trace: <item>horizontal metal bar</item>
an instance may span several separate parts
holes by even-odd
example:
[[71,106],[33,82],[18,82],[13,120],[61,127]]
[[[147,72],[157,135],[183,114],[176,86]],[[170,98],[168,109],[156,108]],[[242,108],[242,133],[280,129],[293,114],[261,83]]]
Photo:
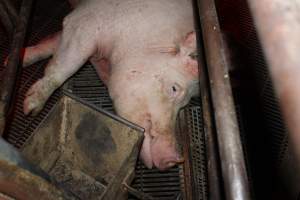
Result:
[[64,94],[77,101],[99,112],[120,122],[142,133],[144,133],[144,129],[141,127],[125,119],[111,113],[92,104],[73,94],[66,90],[63,90],[63,94]]
[[123,183],[123,185],[124,189],[128,191],[128,192],[136,197],[137,197],[142,200],[153,200],[155,199],[151,196],[145,193],[139,191],[131,187],[125,183]]
[[50,181],[50,177],[43,171],[35,166],[34,166],[27,162],[19,152],[12,146],[0,138],[0,160],[3,160],[9,163],[23,168],[39,176],[44,178],[45,180]]

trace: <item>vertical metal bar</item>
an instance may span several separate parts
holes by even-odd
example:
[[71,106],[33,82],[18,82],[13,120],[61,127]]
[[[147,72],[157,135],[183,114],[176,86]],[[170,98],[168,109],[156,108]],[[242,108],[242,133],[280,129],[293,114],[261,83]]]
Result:
[[205,61],[205,56],[203,50],[203,42],[202,38],[203,38],[201,27],[199,19],[199,11],[197,1],[193,1],[194,14],[195,18],[195,24],[197,39],[197,50],[198,54],[197,55],[199,66],[199,81],[201,100],[203,120],[205,137],[206,155],[207,162],[208,182],[208,200],[220,200],[221,198],[220,180],[218,157],[217,142],[214,129],[212,124],[213,122],[213,116],[211,108],[212,108],[211,101],[211,96],[209,90],[208,78],[208,74]]
[[17,12],[15,8],[12,4],[11,0],[0,0],[0,4],[6,9],[9,16],[10,17],[13,24],[14,25],[16,25],[19,18]]
[[8,60],[7,65],[4,71],[3,75],[0,90],[1,88],[0,99],[0,135],[2,135],[4,130],[6,119],[9,112],[9,109],[11,106],[14,94],[14,88],[20,74],[19,62],[20,58],[21,49],[24,42],[25,34],[28,21],[33,0],[23,0],[19,16],[19,20],[17,21],[17,25],[14,31],[14,35],[11,47],[11,51]]
[[5,8],[3,4],[0,4],[0,19],[6,30],[7,34],[11,35],[13,32],[13,24],[10,18],[8,13]]
[[249,200],[250,198],[249,186],[244,157],[240,137],[238,124],[234,106],[234,105],[228,71],[228,63],[225,56],[223,43],[215,5],[213,0],[198,0],[200,19],[203,35],[204,45],[210,85],[212,97],[213,107],[215,114],[216,128],[221,162],[222,174],[224,185],[226,199],[243,200]]
[[191,146],[190,142],[191,140],[190,138],[191,136],[188,130],[187,123],[186,123],[188,119],[187,118],[184,110],[179,111],[179,119],[180,119],[178,124],[180,132],[180,140],[184,142],[182,143],[183,151],[183,157],[185,158],[185,162],[183,164],[183,172],[185,186],[184,187],[185,191],[184,192],[184,199],[187,200],[200,199],[201,194],[196,194],[195,184],[193,180],[193,170],[191,162]]
[[248,0],[248,1],[260,40],[266,57],[276,93],[279,100],[284,119],[288,129],[288,135],[291,151],[289,157],[295,157],[293,169],[297,170],[292,172],[290,178],[295,180],[289,180],[289,188],[296,186],[297,190],[292,192],[295,200],[299,194],[300,166],[300,2],[293,0]]

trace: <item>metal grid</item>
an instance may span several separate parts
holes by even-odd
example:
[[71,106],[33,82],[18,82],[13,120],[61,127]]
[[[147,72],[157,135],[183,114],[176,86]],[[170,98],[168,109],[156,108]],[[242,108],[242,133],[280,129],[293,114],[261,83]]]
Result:
[[[181,184],[182,178],[181,173],[182,175],[182,168],[177,166],[172,168],[165,172],[161,172],[156,169],[148,169],[139,161],[136,168],[136,176],[132,184],[132,186],[138,190],[148,194],[155,198],[165,200],[169,200],[182,199]],[[136,198],[132,196],[128,196],[130,200],[135,200]]]
[[190,142],[189,140],[190,146],[190,159],[193,183],[193,194],[195,199],[199,199],[204,200],[208,198],[207,189],[207,174],[205,150],[205,139],[204,135],[203,126],[202,111],[199,105],[200,99],[192,99],[189,105],[185,111],[186,116],[187,120],[187,126]]
[[230,32],[231,36],[242,46],[244,52],[246,52],[245,62],[253,69],[255,81],[252,82],[257,84],[258,94],[260,99],[264,122],[267,127],[268,131],[267,137],[270,142],[272,166],[279,166],[281,163],[286,152],[288,144],[287,135],[287,131],[284,124],[277,100],[274,94],[272,83],[264,56],[254,25],[246,0],[221,0],[223,1],[218,1],[220,14],[219,18],[225,32],[225,33]]
[[21,77],[20,86],[18,89],[17,94],[18,97],[15,105],[13,114],[9,125],[5,133],[5,137],[7,141],[14,145],[15,147],[20,148],[27,140],[34,130],[45,117],[50,110],[58,99],[60,94],[59,90],[54,93],[48,101],[41,113],[36,117],[25,117],[23,111],[23,102],[25,97],[25,93],[29,88],[36,80],[42,76],[42,72],[43,68],[39,66],[31,66],[37,69],[32,69],[32,71],[28,70],[24,70]]
[[[31,135],[33,131],[45,117],[57,100],[59,98],[60,92],[59,90],[55,92],[47,102],[44,108],[38,116],[34,117],[25,117],[23,113],[23,102],[25,97],[25,93],[34,82],[43,76],[44,67],[47,61],[42,61],[22,70],[21,79],[18,86],[17,95],[17,99],[12,116],[12,118],[4,136],[8,141],[16,147],[19,148],[24,144],[27,138]],[[69,11],[67,2],[58,4],[50,15],[50,10],[42,18],[41,16],[33,18],[28,35],[29,35],[27,44],[31,45],[36,43],[43,38],[61,29],[61,23],[62,19],[65,15],[66,11]],[[5,37],[5,32],[0,32],[2,33],[1,38],[4,38],[1,41],[1,49],[5,49],[1,53],[1,72],[2,72],[4,60],[8,53],[9,49],[9,43],[8,38]],[[38,7],[35,7],[35,10],[38,10]],[[40,28],[33,29],[38,26]]]
[[219,11],[219,18],[222,25],[223,32],[231,37],[232,41],[228,42],[231,49],[237,47],[233,52],[237,54],[233,59],[238,69],[237,69],[242,78],[239,80],[242,85],[235,91],[236,97],[236,104],[241,106],[236,108],[240,118],[240,122],[245,124],[243,131],[241,130],[244,147],[248,158],[249,177],[253,198],[262,199],[281,199],[280,194],[283,189],[283,183],[281,179],[278,175],[287,170],[281,168],[284,164],[288,145],[287,134],[276,97],[275,97],[273,88],[264,54],[258,38],[249,8],[247,4],[247,0],[217,0]]
[[[3,28],[0,23],[0,36],[1,34],[0,47],[0,73],[1,75],[4,68],[3,64],[6,57],[7,57],[9,50],[9,42],[7,36],[6,38],[6,34],[3,29]],[[2,75],[0,78],[2,79]]]
[[108,91],[106,87],[103,83],[98,77],[95,70],[91,64],[87,63],[83,68],[78,71],[74,77],[70,80],[67,87],[69,91],[81,98],[102,108],[113,113],[115,113],[112,102],[109,96]]

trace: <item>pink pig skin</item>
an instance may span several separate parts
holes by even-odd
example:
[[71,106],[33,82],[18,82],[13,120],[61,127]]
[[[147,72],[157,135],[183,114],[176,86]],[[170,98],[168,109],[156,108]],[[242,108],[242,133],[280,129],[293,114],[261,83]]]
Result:
[[145,128],[145,138],[141,149],[140,156],[146,166],[150,168],[154,166],[162,171],[173,166],[177,163],[183,161],[176,148],[174,132],[176,119],[179,109],[186,105],[192,96],[198,94],[198,64],[189,55],[196,51],[196,42],[193,24],[193,16],[191,0],[153,0],[149,1],[139,0],[88,0],[84,1],[70,0],[74,10],[64,19],[62,32],[34,46],[26,48],[24,58],[24,65],[29,65],[39,60],[53,55],[46,68],[44,77],[36,82],[28,91],[24,103],[24,114],[36,114],[40,111],[50,95],[81,67],[87,60],[91,61],[99,76],[107,86],[117,112],[121,116]]

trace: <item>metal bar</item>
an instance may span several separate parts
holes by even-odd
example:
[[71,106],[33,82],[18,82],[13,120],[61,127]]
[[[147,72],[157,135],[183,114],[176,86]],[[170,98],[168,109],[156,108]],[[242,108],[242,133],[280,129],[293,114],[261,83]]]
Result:
[[48,181],[50,181],[50,177],[42,170],[38,167],[32,165],[24,159],[22,155],[12,146],[0,138],[0,160],[3,160],[9,163],[23,168],[33,173],[34,174],[39,176],[43,178]]
[[21,71],[19,65],[21,49],[24,42],[26,31],[27,24],[29,17],[32,4],[33,0],[23,0],[21,7],[19,18],[20,20],[17,21],[17,25],[14,31],[14,35],[11,47],[11,52],[8,59],[7,65],[4,71],[1,84],[0,103],[0,135],[3,135],[6,119],[10,112],[10,108],[12,104],[14,93],[14,88],[15,86]]
[[114,119],[115,120],[128,126],[129,127],[142,133],[144,133],[144,128],[140,127],[140,126],[129,121],[119,116],[113,114],[103,109],[98,107],[91,103],[73,94],[67,90],[63,90],[63,94],[64,94],[69,97],[97,111],[109,117]]
[[6,10],[3,4],[1,2],[0,7],[0,19],[5,28],[8,35],[11,35],[13,32],[13,27],[14,27],[12,22],[7,11]]
[[220,180],[218,157],[218,151],[216,145],[217,142],[215,132],[212,125],[213,121],[211,99],[211,95],[209,91],[208,73],[205,61],[205,57],[203,49],[203,42],[202,38],[203,38],[201,27],[199,19],[199,11],[197,1],[193,1],[194,14],[195,18],[195,24],[197,39],[197,57],[199,65],[199,83],[201,99],[202,111],[204,130],[205,135],[206,157],[207,161],[208,183],[208,198],[211,200],[217,200],[221,199]]
[[[273,82],[276,94],[279,100],[284,119],[288,129],[288,137],[291,150],[289,157],[295,157],[293,169],[297,169],[296,173],[291,172],[291,180],[288,182],[294,182],[297,186],[296,191],[293,191],[293,197],[295,200],[299,192],[300,168],[300,84],[300,20],[299,22],[300,16],[300,2],[293,0],[248,0],[248,1],[260,40],[261,41]],[[293,185],[294,188],[296,186],[289,183],[289,189]]]
[[134,188],[131,187],[125,183],[123,183],[123,190],[128,191],[128,193],[129,193],[138,198],[138,199],[145,200],[153,200],[155,199],[151,196],[143,192],[139,191]]
[[190,136],[186,122],[187,120],[184,111],[182,110],[179,114],[179,119],[180,138],[182,142],[183,140],[183,155],[185,159],[185,163],[184,161],[183,166],[184,184],[185,182],[184,188],[185,192],[184,194],[185,200],[191,200],[196,199],[198,195],[202,195],[200,194],[193,194],[193,186],[194,186],[193,182],[192,178],[193,180],[192,173],[193,175],[192,169],[193,171],[191,164],[191,159],[192,159],[190,155],[191,155],[190,142]]
[[11,0],[0,0],[0,4],[1,4],[6,8],[8,15],[9,15],[13,25],[16,25],[19,19],[19,17],[15,8],[12,4]]
[[200,16],[200,20],[203,34],[203,39],[208,70],[209,79],[212,97],[213,107],[215,114],[216,127],[220,158],[226,199],[245,200],[249,200],[250,198],[249,186],[244,157],[240,137],[238,124],[234,106],[231,88],[228,71],[228,63],[224,54],[224,48],[215,5],[213,0],[198,0],[198,4]]
[[0,199],[3,200],[1,199],[6,200],[15,200],[17,199],[7,196],[7,195],[0,192]]

